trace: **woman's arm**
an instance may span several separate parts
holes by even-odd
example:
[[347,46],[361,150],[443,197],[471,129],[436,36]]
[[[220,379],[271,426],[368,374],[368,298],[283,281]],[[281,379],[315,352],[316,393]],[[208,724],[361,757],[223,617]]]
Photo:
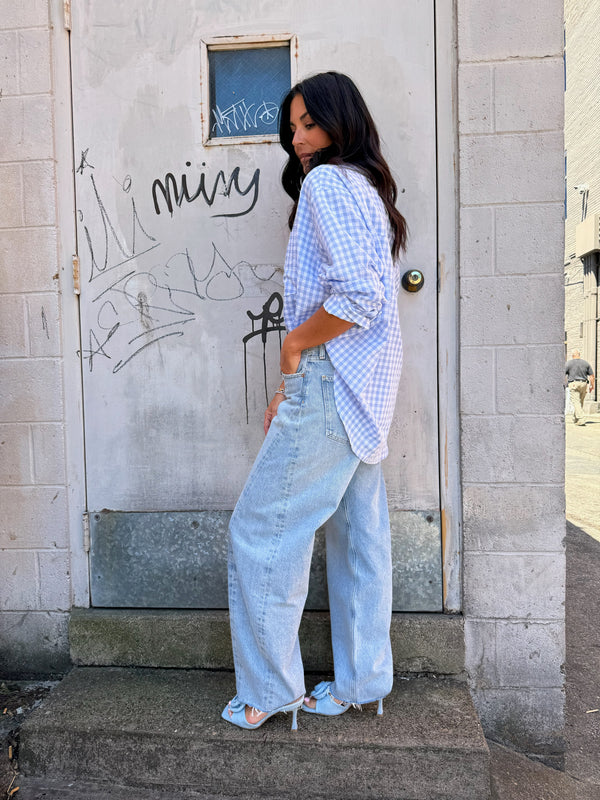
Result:
[[290,374],[297,372],[302,350],[319,345],[331,340],[352,327],[354,323],[330,314],[322,306],[303,323],[290,332],[285,338],[282,346],[280,358],[280,368],[283,373]]
[[[322,306],[310,317],[286,336],[282,346],[280,358],[280,368],[283,373],[290,374],[297,372],[302,352],[305,349],[319,345],[331,340],[352,327],[354,323],[331,315]],[[286,389],[283,380],[264,414],[264,430],[265,436],[275,415],[276,416],[278,408],[285,396],[282,392]]]

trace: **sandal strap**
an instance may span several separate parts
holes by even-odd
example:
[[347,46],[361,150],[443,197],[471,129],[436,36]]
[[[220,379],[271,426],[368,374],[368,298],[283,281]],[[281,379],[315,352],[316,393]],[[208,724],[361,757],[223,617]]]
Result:
[[316,685],[312,692],[311,691],[311,696],[318,700],[326,697],[330,692],[329,690],[332,682],[322,681]]
[[245,708],[245,703],[242,702],[237,695],[229,702],[228,706],[233,713],[236,713],[240,711]]
[[317,701],[322,700],[329,696],[334,703],[342,707],[346,707],[351,704],[349,702],[340,700],[333,695],[330,690],[331,682],[323,681],[317,684],[311,694]]

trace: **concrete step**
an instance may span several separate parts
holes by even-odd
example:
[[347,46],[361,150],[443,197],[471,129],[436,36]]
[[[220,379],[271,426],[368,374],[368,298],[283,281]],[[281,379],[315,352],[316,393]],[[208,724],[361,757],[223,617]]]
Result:
[[[111,781],[84,781],[78,780],[70,782],[48,779],[26,778],[18,781],[19,791],[13,800],[240,800],[232,795],[212,794],[183,787],[176,788],[160,786],[148,787],[136,787],[120,785]],[[281,800],[279,796],[269,796],[261,795],[259,800]]]
[[26,777],[127,787],[140,791],[146,786],[155,791],[192,792],[242,798],[272,797],[339,798],[346,800],[488,800],[490,791],[489,752],[466,686],[457,680],[425,678],[400,679],[384,704],[384,715],[378,717],[375,704],[350,710],[336,719],[300,714],[298,732],[290,732],[291,716],[277,715],[256,731],[244,731],[220,719],[221,710],[235,691],[233,673],[212,671],[81,667],[74,669],[24,724],[21,732],[20,767]]
[[[165,668],[205,669],[234,669],[227,611],[132,610],[124,609],[74,609],[71,614],[69,636],[73,664],[85,666],[141,666]],[[393,614],[391,632],[395,669],[397,673],[431,673],[439,675],[461,675],[464,670],[464,634],[462,617],[438,614]],[[330,639],[329,613],[325,612],[305,612],[300,631],[304,665],[307,672],[327,672],[333,669]]]

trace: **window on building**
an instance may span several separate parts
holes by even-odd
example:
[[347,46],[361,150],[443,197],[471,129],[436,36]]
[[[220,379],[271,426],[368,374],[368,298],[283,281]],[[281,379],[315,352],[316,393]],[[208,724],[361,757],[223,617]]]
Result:
[[293,37],[254,37],[221,37],[203,42],[203,98],[204,144],[239,143],[243,141],[276,141],[278,134],[278,109],[281,101],[292,85],[292,48]]

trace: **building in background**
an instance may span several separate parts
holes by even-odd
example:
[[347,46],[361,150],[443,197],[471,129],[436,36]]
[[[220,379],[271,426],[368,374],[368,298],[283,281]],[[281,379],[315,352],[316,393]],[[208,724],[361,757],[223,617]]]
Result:
[[[598,375],[600,338],[598,334],[600,321],[600,307],[598,303],[600,252],[600,95],[600,0],[565,0],[564,62],[565,66],[565,336],[565,357],[570,358],[572,351],[577,348]],[[585,407],[590,411],[598,411],[598,386],[589,396]]]

